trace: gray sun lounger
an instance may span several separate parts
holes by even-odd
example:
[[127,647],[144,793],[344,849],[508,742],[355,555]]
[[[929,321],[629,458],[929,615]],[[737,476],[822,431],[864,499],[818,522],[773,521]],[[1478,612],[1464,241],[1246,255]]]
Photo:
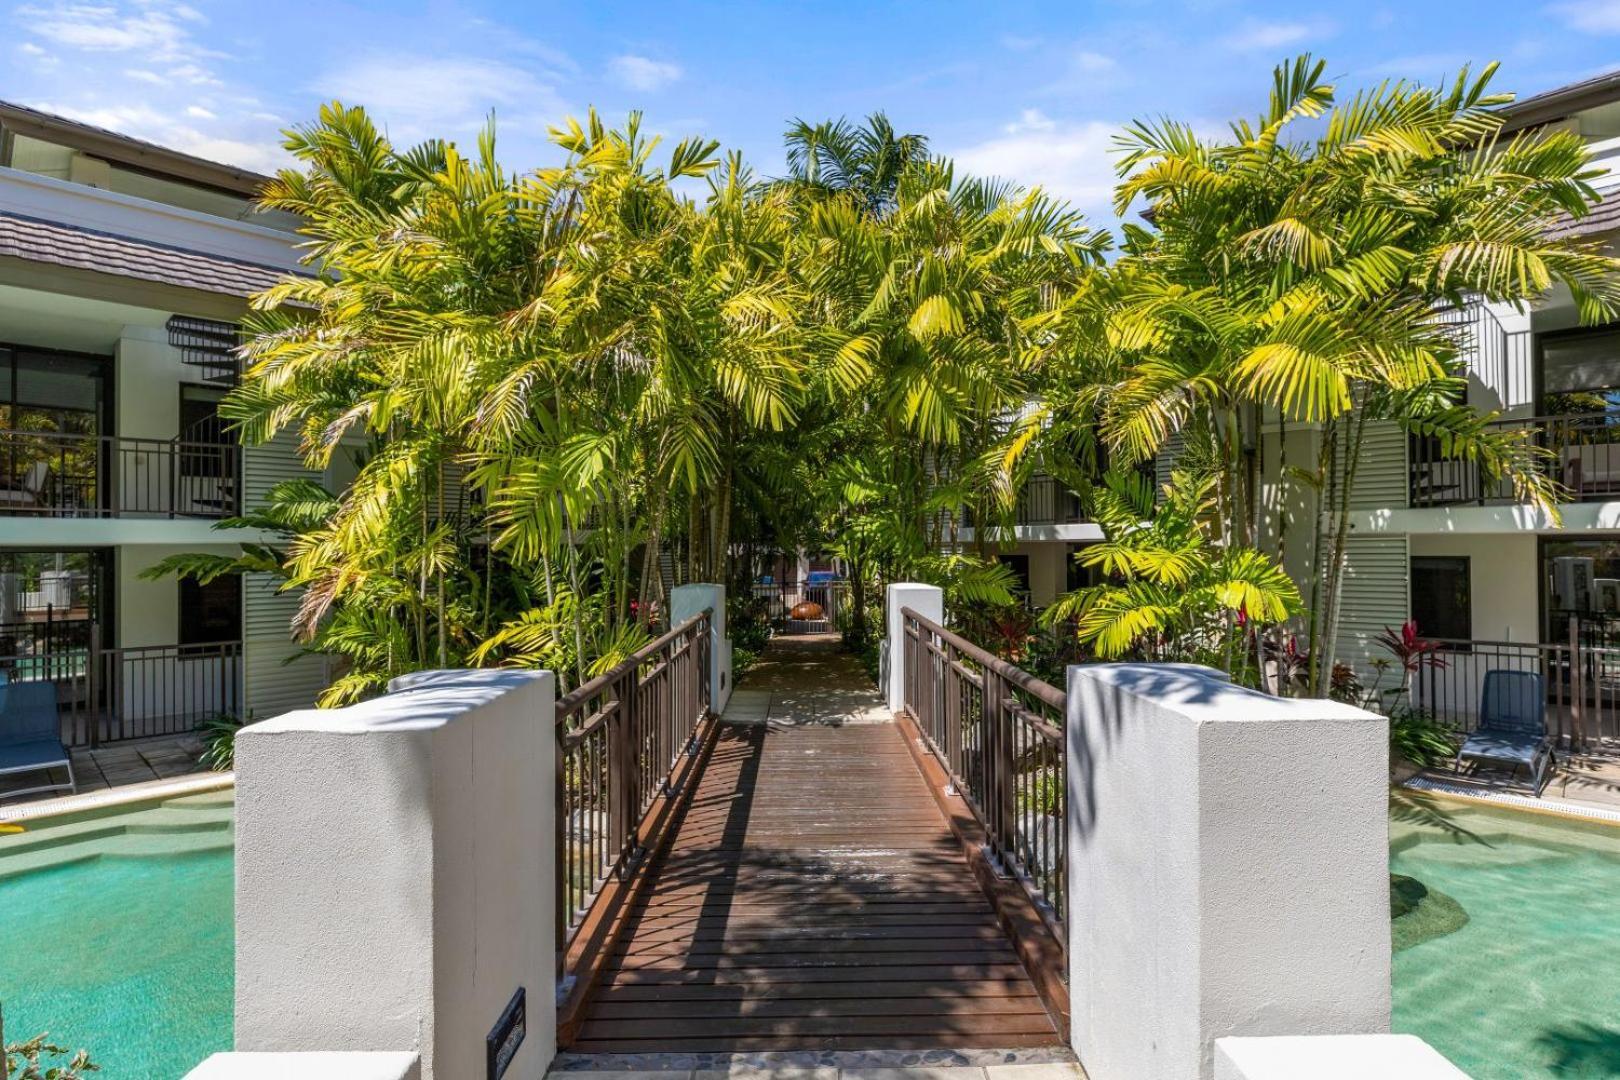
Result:
[[1528,772],[1533,793],[1540,794],[1550,766],[1554,764],[1553,741],[1546,729],[1544,684],[1540,673],[1512,670],[1489,670],[1484,677],[1478,726],[1465,740],[1455,758],[1454,771],[1460,772],[1463,762],[1510,767],[1515,775],[1521,766]]
[[77,791],[70,755],[61,740],[56,687],[51,681],[10,682],[0,686],[0,775],[45,771],[60,767],[67,771],[66,783],[48,783],[25,789],[0,793],[0,799],[65,789],[73,793]]

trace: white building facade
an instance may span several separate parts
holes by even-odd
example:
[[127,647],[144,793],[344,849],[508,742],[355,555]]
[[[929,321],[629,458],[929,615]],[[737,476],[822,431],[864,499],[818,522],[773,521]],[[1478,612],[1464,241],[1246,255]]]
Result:
[[[1467,364],[1468,404],[1503,414],[1503,427],[1524,428],[1546,455],[1545,467],[1568,491],[1556,517],[1519,502],[1507,486],[1487,480],[1473,464],[1447,459],[1439,445],[1386,424],[1369,430],[1353,493],[1338,654],[1373,678],[1372,660],[1390,655],[1374,640],[1381,631],[1412,619],[1423,637],[1447,640],[1446,667],[1423,670],[1414,681],[1413,702],[1467,723],[1477,711],[1480,682],[1488,669],[1539,671],[1546,683],[1551,722],[1574,725],[1563,733],[1610,739],[1620,736],[1620,711],[1608,692],[1611,647],[1620,646],[1620,324],[1581,327],[1573,298],[1560,288],[1525,310],[1479,302],[1458,317]],[[1620,73],[1540,94],[1511,108],[1508,132],[1548,126],[1577,132],[1588,140],[1596,165],[1620,161]],[[1557,225],[1557,232],[1600,244],[1612,253],[1620,239],[1620,174],[1597,182],[1605,198],[1588,217]],[[1297,580],[1309,582],[1311,553],[1302,546],[1291,553],[1290,569]],[[1265,471],[1275,476],[1274,446]]]
[[223,577],[208,585],[140,576],[165,557],[186,552],[235,553],[247,533],[216,530],[217,522],[252,507],[275,482],[305,473],[291,441],[241,448],[216,410],[238,374],[231,352],[248,297],[298,267],[293,219],[254,211],[252,199],[265,178],[21,107],[0,104],[0,670],[8,681],[48,678],[56,682],[68,741],[80,745],[183,732],[221,713],[247,720],[310,704],[328,677],[323,659],[302,655],[287,631],[297,600],[266,577]]

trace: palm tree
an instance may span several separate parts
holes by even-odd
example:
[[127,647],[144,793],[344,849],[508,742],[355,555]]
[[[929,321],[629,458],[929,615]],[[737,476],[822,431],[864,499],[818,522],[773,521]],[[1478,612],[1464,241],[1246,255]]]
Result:
[[[1176,121],[1137,122],[1120,137],[1118,213],[1142,200],[1151,227],[1126,226],[1124,253],[1110,273],[1084,283],[1057,311],[1030,326],[1065,377],[1048,394],[1054,408],[1076,424],[1095,420],[1115,465],[1129,466],[1163,453],[1174,434],[1185,447],[1183,462],[1212,476],[1219,510],[1216,542],[1236,547],[1267,543],[1281,554],[1289,541],[1289,507],[1307,500],[1315,565],[1310,601],[1311,693],[1322,694],[1332,668],[1352,494],[1369,427],[1385,422],[1441,441],[1447,454],[1478,462],[1488,475],[1509,481],[1523,500],[1551,509],[1557,490],[1522,434],[1488,426],[1493,417],[1457,404],[1462,387],[1458,342],[1444,317],[1472,298],[1528,304],[1556,283],[1571,289],[1587,319],[1605,318],[1620,304],[1619,262],[1575,242],[1548,238],[1547,227],[1560,214],[1583,215],[1596,198],[1585,148],[1572,132],[1537,132],[1499,138],[1505,96],[1490,91],[1494,65],[1437,89],[1387,81],[1338,105],[1321,63],[1302,57],[1276,70],[1268,108],[1254,121],[1237,121],[1226,139],[1209,139]],[[1257,448],[1267,426],[1308,430],[1312,448],[1305,462],[1279,461],[1274,491],[1262,492]],[[1290,138],[1307,121],[1309,137]]]

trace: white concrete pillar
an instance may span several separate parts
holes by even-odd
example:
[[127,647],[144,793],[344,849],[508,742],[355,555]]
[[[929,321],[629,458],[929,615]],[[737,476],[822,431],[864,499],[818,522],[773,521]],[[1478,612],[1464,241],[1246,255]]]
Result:
[[396,693],[344,709],[298,711],[242,729],[237,738],[236,949],[235,1045],[238,1051],[392,1051],[419,1054],[422,1080],[453,1080],[485,1074],[486,1043],[521,990],[525,1003],[524,1034],[505,1075],[511,1080],[541,1080],[555,1052],[554,848],[555,682],[552,673],[489,670],[424,672],[396,680]]
[[732,691],[732,658],[731,643],[727,635],[725,589],[723,585],[708,583],[693,583],[674,587],[671,594],[670,626],[677,626],[706,610],[711,610],[710,635],[711,709],[716,714],[723,713]]
[[1381,1077],[1402,1080],[1469,1080],[1466,1074],[1416,1035],[1380,1035],[1241,1037],[1220,1038],[1215,1043],[1214,1080],[1374,1080]]
[[936,623],[943,623],[943,594],[940,588],[922,583],[892,583],[886,589],[886,613],[888,669],[887,688],[888,707],[894,714],[904,709],[904,626],[901,610],[908,607]]
[[1233,685],[1218,672],[1192,665],[1106,664],[1068,668],[1068,919],[1073,1046],[1091,1080],[1209,1080],[1219,1036],[1387,1034],[1390,1021],[1390,942],[1387,859],[1387,720],[1375,714],[1330,701],[1274,698]]

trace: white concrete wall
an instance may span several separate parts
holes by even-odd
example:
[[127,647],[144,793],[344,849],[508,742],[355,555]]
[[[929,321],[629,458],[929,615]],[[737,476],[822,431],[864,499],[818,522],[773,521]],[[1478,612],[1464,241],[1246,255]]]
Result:
[[1212,1075],[1214,1039],[1228,1035],[1387,1033],[1390,1016],[1390,943],[1387,864],[1387,722],[1381,717],[1332,702],[1275,699],[1229,684],[1217,672],[1186,666],[1111,664],[1068,669],[1069,937],[1072,1043],[1091,1080],[1206,1080]]
[[887,634],[887,703],[891,712],[898,713],[905,708],[904,657],[905,638],[903,609],[910,608],[931,621],[942,624],[944,618],[942,590],[935,586],[918,583],[894,583],[887,587],[885,606]]
[[1470,559],[1471,637],[1483,641],[1536,642],[1540,637],[1538,539],[1534,534],[1464,534],[1460,535],[1414,534],[1409,538],[1410,556],[1462,556]]
[[244,729],[237,741],[236,1049],[240,1051],[409,1051],[421,1055],[423,1080],[451,1080],[484,1075],[484,1040],[518,987],[527,990],[527,1036],[507,1075],[515,1080],[540,1080],[555,1052],[554,941],[554,676],[543,671],[422,672],[400,681],[401,691],[346,709],[296,712]]
[[410,1053],[310,1052],[306,1053],[216,1053],[186,1075],[185,1080],[422,1080],[418,1056]]
[[169,344],[166,330],[160,327],[130,325],[123,328],[117,345],[115,360],[115,395],[116,414],[111,433],[121,436],[169,440],[179,433],[180,382],[200,382],[197,371],[183,364],[179,352]]
[[707,610],[710,614],[709,660],[710,664],[711,711],[717,715],[724,711],[732,692],[732,647],[727,632],[725,587],[719,584],[694,583],[675,587],[671,592],[670,626],[677,626]]
[[1231,1037],[1216,1040],[1214,1080],[1404,1080],[1466,1080],[1468,1076],[1416,1035],[1384,1035]]
[[1030,593],[1031,602],[1037,607],[1043,607],[1051,603],[1066,591],[1067,579],[1068,545],[1064,542],[1021,542],[1010,553],[1027,556],[1029,561]]
[[142,579],[140,574],[164,559],[177,554],[205,553],[233,556],[240,552],[236,544],[215,544],[203,546],[175,544],[131,545],[118,548],[115,554],[116,614],[119,645],[174,645],[179,639],[179,582],[172,576],[154,580]]

